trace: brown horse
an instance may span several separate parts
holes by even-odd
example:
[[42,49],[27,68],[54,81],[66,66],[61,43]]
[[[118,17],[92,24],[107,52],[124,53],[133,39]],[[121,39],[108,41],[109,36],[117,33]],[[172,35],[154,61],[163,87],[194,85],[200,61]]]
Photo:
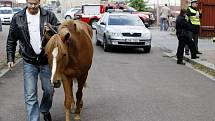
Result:
[[87,79],[89,69],[90,69],[92,62],[93,52],[92,39],[93,33],[91,27],[87,24],[83,22],[75,20],[70,20],[63,22],[58,29],[58,33],[52,36],[48,42],[45,47],[46,55],[47,53],[49,63],[52,67],[52,76],[51,80],[53,84],[57,81],[55,80],[61,80],[62,83],[64,88],[65,98],[64,104],[65,108],[66,117],[66,121],[70,121],[70,114],[72,108],[73,110],[75,102],[73,96],[73,80],[76,79],[78,83],[78,89],[76,93],[76,103],[75,116],[75,120],[80,120],[80,112],[83,105],[82,95],[83,95],[82,91]]

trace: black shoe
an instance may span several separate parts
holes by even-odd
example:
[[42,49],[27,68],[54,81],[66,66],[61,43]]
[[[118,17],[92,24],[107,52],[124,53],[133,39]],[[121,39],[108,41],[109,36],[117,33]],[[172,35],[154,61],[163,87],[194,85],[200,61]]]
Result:
[[177,64],[184,65],[185,65],[185,63],[181,61],[177,61]]
[[191,59],[195,59],[199,58],[199,56],[192,56]]
[[198,52],[195,53],[197,54],[202,54],[202,53],[198,51]]
[[52,120],[50,112],[46,112],[48,113],[43,113],[44,117],[44,121],[52,121]]

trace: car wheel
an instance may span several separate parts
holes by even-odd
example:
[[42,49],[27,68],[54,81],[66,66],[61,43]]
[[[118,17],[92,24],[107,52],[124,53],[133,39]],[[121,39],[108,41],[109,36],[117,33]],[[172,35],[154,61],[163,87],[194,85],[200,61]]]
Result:
[[71,16],[68,15],[64,18],[67,19],[71,19]]
[[96,44],[97,46],[101,46],[101,41],[98,40],[97,30],[96,32]]
[[103,48],[105,52],[109,52],[110,50],[110,45],[107,44],[107,40],[105,36],[104,38],[103,43]]
[[151,49],[151,46],[146,47],[142,48],[144,49],[144,53],[150,53]]

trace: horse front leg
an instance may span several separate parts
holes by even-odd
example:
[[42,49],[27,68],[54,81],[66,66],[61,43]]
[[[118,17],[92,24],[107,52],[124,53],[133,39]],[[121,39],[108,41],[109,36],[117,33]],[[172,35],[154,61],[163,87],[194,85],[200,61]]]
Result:
[[78,79],[78,89],[76,93],[76,100],[77,98],[76,105],[75,116],[75,120],[80,120],[80,115],[81,109],[83,106],[83,99],[82,101],[83,92],[82,91],[86,81],[88,73],[84,75],[79,78]]
[[67,79],[68,80],[63,80],[63,84],[65,96],[65,100],[64,102],[66,117],[66,121],[70,121],[71,117],[70,119],[71,115],[70,117],[71,110],[71,106],[75,105],[74,104],[73,94],[72,87],[73,86],[71,86],[73,82],[72,81]]

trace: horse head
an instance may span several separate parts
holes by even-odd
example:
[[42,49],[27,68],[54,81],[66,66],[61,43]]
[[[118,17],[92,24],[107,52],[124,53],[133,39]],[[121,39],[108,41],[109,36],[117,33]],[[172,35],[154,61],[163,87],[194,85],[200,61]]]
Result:
[[60,79],[56,79],[58,74],[62,73],[63,69],[64,71],[65,66],[68,62],[68,53],[66,44],[63,43],[66,41],[70,34],[68,33],[64,35],[60,34],[54,34],[50,39],[48,42],[45,47],[45,51],[47,55],[49,64],[50,65],[52,66],[52,76],[51,80],[53,84],[54,82],[55,81]]

